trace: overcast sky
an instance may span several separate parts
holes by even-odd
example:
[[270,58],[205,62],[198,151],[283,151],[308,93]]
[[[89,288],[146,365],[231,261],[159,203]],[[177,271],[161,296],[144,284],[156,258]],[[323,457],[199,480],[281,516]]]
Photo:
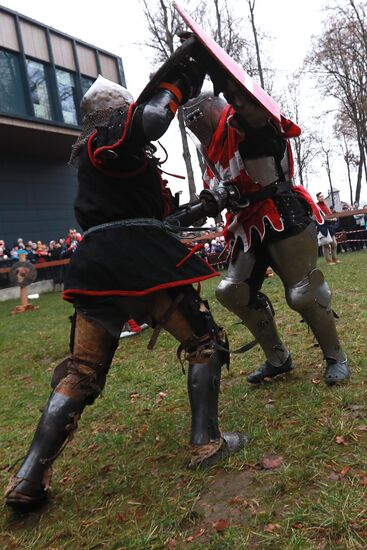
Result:
[[[139,0],[111,0],[107,2],[98,2],[94,0],[64,0],[60,3],[42,0],[0,0],[1,4],[7,7],[52,27],[118,55],[122,58],[128,88],[136,98],[147,82],[151,71],[151,52],[148,48],[139,46],[137,43],[144,40],[146,26]],[[323,10],[326,0],[256,0],[256,20],[259,27],[271,35],[272,39],[265,47],[273,60],[278,83],[300,67],[310,47],[312,35],[318,34],[321,30],[321,23],[324,16]],[[162,140],[169,152],[169,160],[165,166],[168,171],[185,175],[185,170],[181,152],[177,126],[174,124]],[[310,180],[308,188],[313,197],[320,190],[327,194],[329,186],[325,169],[317,165],[315,176]],[[345,170],[341,162],[335,160],[333,168],[335,175],[335,187],[341,190],[341,199],[349,202],[349,193]],[[304,88],[307,99],[306,113],[314,113],[318,100],[311,88]],[[183,186],[181,180],[170,180],[170,186],[174,192]],[[246,4],[243,0],[229,0],[229,5],[233,4],[235,9]],[[199,172],[196,168],[199,191],[201,187]],[[363,198],[367,203],[367,192]],[[181,5],[185,6],[185,1],[181,0]],[[184,191],[184,201],[188,198]]]

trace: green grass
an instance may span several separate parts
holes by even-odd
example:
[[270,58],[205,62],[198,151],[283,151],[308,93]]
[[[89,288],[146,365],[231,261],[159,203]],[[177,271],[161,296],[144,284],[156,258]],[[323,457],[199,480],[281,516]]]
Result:
[[[322,357],[306,327],[285,304],[282,285],[277,277],[266,279],[263,290],[273,301],[281,334],[291,350],[297,368],[290,377],[256,388],[248,386],[245,375],[263,360],[258,347],[241,356],[233,356],[230,371],[224,370],[220,400],[221,425],[224,430],[245,430],[252,439],[246,448],[223,464],[206,472],[191,472],[186,469],[190,419],[185,378],[175,357],[176,343],[168,334],[162,334],[153,352],[146,351],[150,330],[136,338],[123,340],[116,354],[103,397],[85,410],[75,437],[55,463],[52,496],[48,505],[37,513],[18,515],[3,507],[0,516],[0,549],[120,549],[209,548],[214,550],[252,548],[289,550],[336,549],[367,549],[367,403],[366,399],[367,251],[339,255],[343,263],[330,268],[320,264],[333,291],[333,306],[340,318],[337,322],[340,336],[349,357],[352,375],[349,385],[329,388],[324,385]],[[0,370],[1,374],[0,451],[0,479],[4,490],[10,474],[7,467],[25,454],[40,414],[39,409],[48,399],[50,375],[54,366],[68,351],[71,307],[56,295],[40,295],[38,311],[11,316],[15,302],[0,303]],[[214,293],[218,278],[203,285],[202,294],[210,300],[214,317],[226,327],[233,349],[251,339],[246,329],[215,301]],[[285,464],[274,470],[258,469],[261,459],[267,455],[281,455]],[[229,527],[218,533],[212,524],[219,519],[225,519]],[[168,394],[162,401],[156,400],[160,391]],[[131,399],[131,393],[139,393],[136,400]]]

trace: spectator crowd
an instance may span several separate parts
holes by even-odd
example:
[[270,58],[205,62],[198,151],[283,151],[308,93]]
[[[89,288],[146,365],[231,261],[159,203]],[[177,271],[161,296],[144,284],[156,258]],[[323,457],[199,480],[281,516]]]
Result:
[[[18,238],[16,242],[9,246],[4,240],[0,238],[0,268],[9,267],[19,260],[21,254],[24,254],[27,261],[36,264],[70,258],[82,239],[82,235],[74,228],[70,228],[66,236],[45,243],[39,240],[35,242],[31,240],[26,241],[22,238]],[[198,239],[198,231],[187,231],[182,236],[189,246],[196,249],[196,253],[218,270],[227,268],[228,262],[228,249],[223,235],[224,223],[220,222],[213,226],[207,228],[208,239]],[[367,214],[358,214],[333,219],[329,221],[330,232],[336,236],[337,246],[337,252],[357,251],[367,249]],[[40,270],[38,280],[52,278],[57,282],[62,282],[63,268],[47,268]],[[0,287],[8,286],[8,275],[0,273]],[[342,211],[355,210],[360,208],[358,204],[350,205],[343,203]],[[320,255],[322,255],[322,247],[320,247]],[[331,207],[331,213],[336,211]],[[362,207],[367,209],[367,204]]]
[[[9,245],[2,239],[0,239],[0,268],[10,267],[20,259],[21,255],[24,255],[25,259],[33,264],[39,264],[69,258],[76,249],[77,245],[82,239],[81,234],[74,228],[70,228],[66,237],[51,241],[47,244],[39,240],[35,242],[31,240],[25,241],[20,236],[13,245]],[[52,278],[57,282],[62,282],[62,269],[51,268],[41,269],[38,279]],[[8,275],[5,273],[0,273],[0,287],[8,286]]]
[[[342,253],[367,249],[367,214],[362,213],[347,215],[342,217],[330,218],[330,215],[336,212],[335,208],[331,206],[328,212],[323,212],[329,216],[327,223],[327,227],[335,243],[338,253]],[[357,202],[352,206],[346,203],[342,203],[342,212],[354,211],[367,208],[367,205],[360,206]],[[327,263],[334,263],[328,255],[323,249],[323,253],[327,260]],[[322,254],[321,250],[326,246],[320,246],[320,255]],[[331,255],[333,251],[333,243],[331,243]],[[323,229],[318,228],[319,231]],[[317,204],[320,205],[319,201]]]

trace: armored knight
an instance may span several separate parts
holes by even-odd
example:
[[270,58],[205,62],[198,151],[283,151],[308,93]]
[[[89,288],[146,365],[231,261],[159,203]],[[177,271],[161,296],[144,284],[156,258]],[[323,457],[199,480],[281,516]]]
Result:
[[216,294],[220,303],[240,318],[260,345],[266,357],[265,363],[248,376],[247,380],[254,384],[293,370],[291,354],[280,338],[275,323],[273,306],[261,290],[267,267],[271,266],[283,282],[287,303],[292,309],[298,312],[313,332],[326,360],[325,381],[329,386],[349,377],[347,359],[340,344],[331,307],[331,293],[322,273],[316,266],[318,251],[315,225],[311,216],[322,222],[319,210],[305,188],[293,184],[293,161],[289,139],[300,135],[301,129],[283,116],[280,123],[271,119],[268,112],[240,89],[229,79],[222,78],[219,86],[228,101],[210,92],[203,92],[184,106],[186,125],[200,141],[207,163],[204,182],[207,187],[216,187],[218,180],[230,180],[242,197],[242,208],[230,212],[227,221],[227,240],[231,250],[231,259],[227,275],[219,284]]
[[206,262],[191,252],[168,230],[163,220],[172,210],[172,196],[164,182],[150,142],[157,139],[166,131],[179,106],[199,93],[204,75],[194,60],[184,58],[164,75],[164,80],[151,86],[146,101],[135,103],[126,89],[100,76],[84,96],[81,106],[84,114],[83,130],[73,149],[71,162],[78,164],[78,192],[75,204],[76,219],[84,231],[84,236],[71,260],[65,284],[64,298],[73,304],[75,310],[70,340],[70,356],[55,368],[51,385],[53,390],[40,420],[28,453],[6,490],[6,503],[14,507],[32,508],[47,496],[52,464],[73,432],[86,405],[91,405],[102,392],[124,322],[133,317],[138,323],[148,319],[154,329],[151,346],[162,327],[177,339],[188,363],[188,390],[192,416],[191,429],[191,467],[208,467],[242,448],[246,438],[242,433],[221,433],[218,423],[218,398],[222,366],[228,362],[227,343],[224,332],[214,321],[207,304],[193,287],[193,283],[218,275]]

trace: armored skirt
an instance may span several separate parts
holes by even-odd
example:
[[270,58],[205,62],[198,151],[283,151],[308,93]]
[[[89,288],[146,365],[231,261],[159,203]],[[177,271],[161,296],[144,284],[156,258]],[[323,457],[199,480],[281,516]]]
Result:
[[85,237],[78,247],[71,259],[65,283],[64,299],[73,302],[73,298],[80,296],[142,296],[160,290],[198,282],[219,275],[210,265],[189,250],[176,236],[161,227],[129,227],[111,228],[95,232]]

